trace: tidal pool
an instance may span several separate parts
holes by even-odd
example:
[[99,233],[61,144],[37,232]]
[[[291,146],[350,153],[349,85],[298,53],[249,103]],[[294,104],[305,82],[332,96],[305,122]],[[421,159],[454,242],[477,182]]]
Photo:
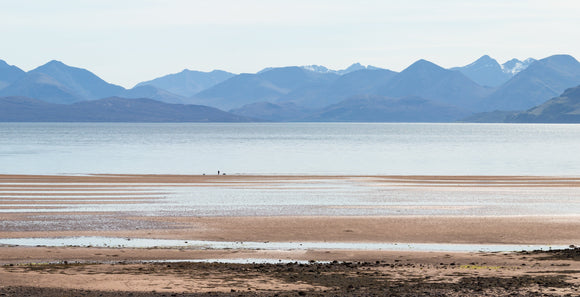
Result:
[[481,244],[450,244],[428,243],[378,243],[324,242],[239,242],[205,241],[176,240],[160,239],[136,238],[106,237],[96,237],[71,237],[37,238],[14,238],[0,239],[0,244],[4,245],[27,246],[48,246],[53,247],[70,246],[93,247],[132,248],[172,248],[176,247],[194,249],[237,249],[260,250],[323,250],[327,249],[336,250],[375,250],[398,251],[431,251],[454,252],[507,252],[540,250],[563,249],[568,247],[561,245],[525,245]]

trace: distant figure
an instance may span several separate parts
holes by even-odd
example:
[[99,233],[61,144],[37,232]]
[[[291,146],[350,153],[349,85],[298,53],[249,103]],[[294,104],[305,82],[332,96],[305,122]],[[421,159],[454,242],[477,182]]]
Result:
[[218,169],[217,174],[218,175],[220,175],[220,171]]

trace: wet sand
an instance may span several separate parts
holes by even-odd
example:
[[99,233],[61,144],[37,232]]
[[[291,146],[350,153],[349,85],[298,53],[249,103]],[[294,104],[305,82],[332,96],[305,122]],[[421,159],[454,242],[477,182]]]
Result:
[[[546,254],[413,252],[344,250],[210,250],[179,248],[134,248],[28,247],[0,246],[0,293],[10,296],[31,295],[57,296],[76,295],[99,296],[123,296],[130,292],[144,296],[161,296],[166,293],[179,295],[214,292],[232,296],[289,294],[326,295],[377,295],[410,296],[432,294],[455,296],[508,295],[512,293],[528,296],[578,294],[580,265],[576,258],[546,259]],[[112,212],[35,212],[35,208],[49,210],[52,201],[61,204],[84,204],[84,200],[55,193],[64,189],[87,190],[128,186],[138,190],[160,184],[175,186],[265,187],[290,181],[308,183],[321,180],[340,181],[353,179],[376,187],[517,188],[580,188],[580,178],[565,177],[411,176],[203,176],[133,175],[43,176],[0,175],[0,206],[4,209],[28,209],[20,213],[0,212],[0,238],[97,236],[220,241],[325,242],[377,242],[568,245],[580,243],[580,217],[575,215],[559,216],[212,216],[144,216]],[[333,264],[262,264],[144,263],[140,261],[196,260],[200,259],[263,259],[337,261]],[[106,197],[100,203],[133,203],[147,198],[134,193],[125,197]],[[33,191],[48,194],[44,195],[22,195],[22,191]],[[30,224],[40,218],[51,224]]]
[[[433,187],[445,187],[445,192],[468,187],[472,190],[482,189],[488,191],[512,188],[516,190],[540,187],[549,194],[550,189],[559,190],[563,187],[573,194],[580,188],[580,178],[567,177],[485,176],[243,176],[122,175],[43,176],[23,175],[0,175],[0,238],[84,236],[133,237],[149,238],[218,241],[269,241],[284,242],[297,241],[437,243],[516,244],[564,245],[580,244],[580,214],[473,216],[424,215],[372,216],[309,215],[305,216],[288,215],[268,216],[252,214],[232,215],[224,211],[224,215],[213,216],[181,215],[177,212],[156,213],[156,204],[170,187],[206,187],[231,188],[291,186],[314,184],[322,181],[341,183],[354,181],[363,187],[382,187],[411,189],[430,187],[425,191],[432,191]],[[364,211],[368,209],[414,209],[436,211],[469,209],[472,205],[459,202],[455,204],[376,205],[324,205],[329,214],[333,209],[352,209]],[[98,212],[100,205],[129,205],[147,203],[149,215],[143,216],[137,212],[117,211]],[[92,211],[65,211],[63,207],[93,205]],[[575,205],[574,194],[565,203],[561,205]]]
[[[20,231],[28,227],[25,223],[8,231],[0,231],[0,238],[55,237],[90,236],[133,238],[147,238],[209,241],[284,242],[359,242],[378,243],[382,242],[411,243],[497,244],[562,245],[580,244],[580,219],[576,217],[458,217],[162,217],[129,217],[124,219],[139,221],[141,226],[149,226],[151,229],[128,230],[135,222],[128,222],[125,230],[120,223],[116,226],[122,230],[108,230],[104,228],[97,230],[83,230],[85,225],[69,226],[64,230],[52,230]],[[25,222],[30,219],[30,214],[1,214],[0,219]],[[55,229],[65,229],[56,225]],[[68,220],[61,224],[67,224]]]

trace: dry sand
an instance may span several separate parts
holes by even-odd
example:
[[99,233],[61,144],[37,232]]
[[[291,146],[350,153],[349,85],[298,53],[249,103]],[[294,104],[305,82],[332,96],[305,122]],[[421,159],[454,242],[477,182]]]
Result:
[[[0,269],[0,294],[10,296],[207,296],[322,296],[577,296],[580,288],[580,250],[570,250],[566,253],[459,253],[360,251],[315,251],[299,252],[245,251],[208,251],[168,250],[70,248],[11,248],[10,254],[18,257],[17,262],[24,258],[33,259],[60,259],[59,263],[34,262],[27,264],[3,265]],[[287,257],[294,259],[319,259],[333,262],[326,263],[314,262],[307,264],[235,264],[168,262],[131,262],[139,259],[206,258],[277,258],[282,259]],[[1,248],[2,256],[8,248]]]

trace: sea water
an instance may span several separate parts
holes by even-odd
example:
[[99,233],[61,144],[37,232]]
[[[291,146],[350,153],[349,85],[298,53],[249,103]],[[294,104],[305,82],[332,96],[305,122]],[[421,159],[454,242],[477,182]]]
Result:
[[453,123],[449,124],[389,123],[159,123],[152,124],[127,123],[0,123],[0,174],[89,174],[93,173],[164,174],[217,174],[218,170],[227,174],[266,174],[399,175],[557,175],[580,176],[580,125],[538,124],[475,124]]

